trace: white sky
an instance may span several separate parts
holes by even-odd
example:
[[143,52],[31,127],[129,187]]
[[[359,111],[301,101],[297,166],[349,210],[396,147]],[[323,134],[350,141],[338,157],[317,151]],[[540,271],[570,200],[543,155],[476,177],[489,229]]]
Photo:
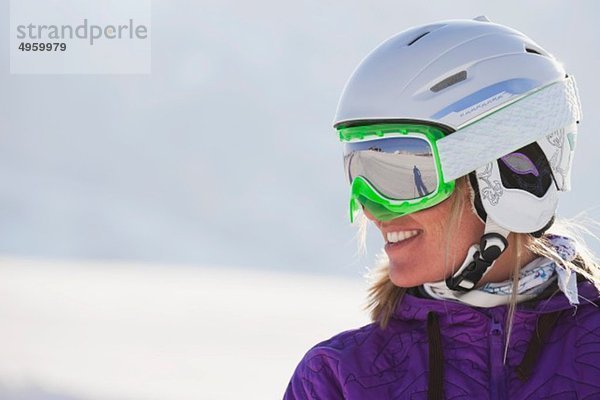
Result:
[[[487,15],[493,20],[520,29],[555,54],[578,79],[584,114],[574,166],[573,192],[564,195],[559,212],[568,216],[598,205],[597,151],[600,139],[594,132],[600,118],[594,110],[598,104],[600,55],[597,50],[599,3],[594,1],[414,2],[328,2],[314,1],[292,3],[261,0],[254,2],[201,2],[155,1],[152,5],[152,74],[148,76],[8,75],[8,60],[0,64],[0,228],[0,253],[57,258],[109,259],[231,265],[331,273],[359,277],[369,260],[354,257],[353,228],[348,225],[348,187],[342,171],[341,148],[330,125],[343,84],[359,61],[382,40],[410,26],[440,19]],[[371,235],[370,258],[382,243],[377,235]],[[0,44],[1,57],[8,57],[6,37]],[[7,16],[7,0],[0,0],[0,15]]]

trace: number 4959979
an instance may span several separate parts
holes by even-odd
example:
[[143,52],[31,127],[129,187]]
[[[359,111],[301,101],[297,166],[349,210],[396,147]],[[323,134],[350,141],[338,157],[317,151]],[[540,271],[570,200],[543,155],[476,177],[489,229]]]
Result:
[[66,51],[66,43],[35,43],[21,42],[18,48],[19,50],[24,51]]

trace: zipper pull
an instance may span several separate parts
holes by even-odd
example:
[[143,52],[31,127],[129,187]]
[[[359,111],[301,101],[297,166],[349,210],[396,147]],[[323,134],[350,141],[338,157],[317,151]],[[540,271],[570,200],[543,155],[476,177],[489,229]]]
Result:
[[501,335],[503,332],[503,330],[501,322],[497,320],[498,319],[494,316],[492,319],[491,325],[490,334],[495,335]]

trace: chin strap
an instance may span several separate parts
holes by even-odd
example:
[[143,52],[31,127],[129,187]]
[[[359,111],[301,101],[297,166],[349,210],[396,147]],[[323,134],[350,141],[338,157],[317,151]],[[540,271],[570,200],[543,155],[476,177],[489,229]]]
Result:
[[467,292],[474,288],[482,278],[491,268],[508,246],[507,238],[510,231],[501,227],[487,215],[484,235],[482,236],[479,244],[475,244],[470,247],[466,257],[458,271],[444,281],[447,287],[454,291]]

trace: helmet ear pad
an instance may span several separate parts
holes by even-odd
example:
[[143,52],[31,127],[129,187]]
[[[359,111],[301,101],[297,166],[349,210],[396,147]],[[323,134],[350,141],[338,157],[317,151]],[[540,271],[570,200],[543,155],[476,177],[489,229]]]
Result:
[[544,153],[536,141],[484,166],[469,174],[469,181],[473,191],[473,206],[479,217],[485,222],[488,215],[501,226],[513,232],[528,233],[540,235],[552,225],[558,202],[558,188],[553,177],[552,169]]
[[487,213],[484,209],[479,191],[479,188],[476,173],[472,172],[468,174],[469,181],[470,197],[472,203],[472,207],[474,211],[478,216],[484,224],[487,218]]

